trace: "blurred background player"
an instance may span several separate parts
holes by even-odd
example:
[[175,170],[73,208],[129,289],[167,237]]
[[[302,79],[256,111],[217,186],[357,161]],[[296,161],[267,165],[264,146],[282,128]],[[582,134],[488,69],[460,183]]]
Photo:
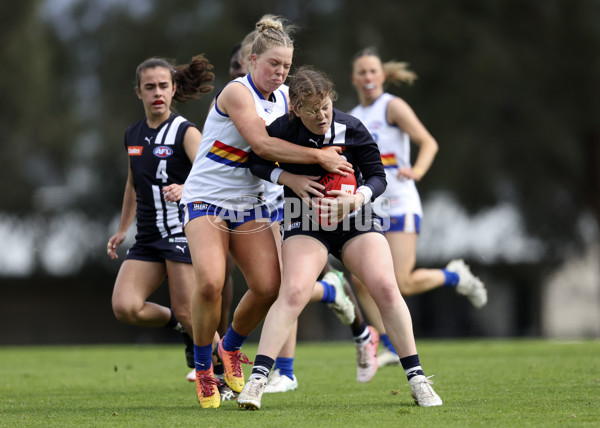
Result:
[[[339,259],[349,271],[361,279],[374,298],[392,340],[401,355],[401,362],[411,387],[411,394],[417,404],[426,407],[442,405],[442,401],[431,386],[431,381],[424,376],[415,345],[410,314],[397,286],[390,249],[382,233],[381,225],[369,203],[382,193],[386,186],[385,175],[378,148],[370,134],[358,119],[333,108],[336,95],[332,83],[322,74],[309,68],[302,68],[294,72],[289,88],[291,113],[277,119],[267,127],[269,134],[301,146],[322,148],[337,147],[342,149],[345,157],[352,165],[359,186],[355,194],[348,194],[341,190],[331,190],[326,193],[332,198],[324,198],[324,187],[313,178],[323,176],[325,172],[320,166],[281,161],[277,165],[269,161],[262,162],[254,154],[250,165],[253,172],[264,179],[270,179],[285,185],[286,203],[303,209],[286,209],[282,249],[283,267],[282,285],[277,299],[269,311],[264,323],[252,372],[238,399],[238,407],[254,410],[260,409],[262,397],[275,358],[288,337],[298,316],[309,301],[314,288],[314,282],[327,262],[329,253]],[[309,204],[334,224],[334,228],[325,228],[312,222]]]
[[[410,296],[426,292],[442,286],[455,288],[456,292],[467,297],[476,308],[482,308],[487,302],[487,292],[482,282],[474,276],[463,260],[453,260],[443,269],[415,269],[417,240],[423,215],[420,198],[415,183],[421,180],[430,167],[438,150],[438,144],[405,101],[384,91],[384,84],[404,82],[411,84],[417,77],[415,73],[407,69],[407,63],[393,61],[383,64],[375,49],[369,48],[360,51],[353,57],[352,82],[358,95],[359,104],[349,112],[362,121],[372,135],[380,150],[388,185],[381,197],[387,203],[376,204],[374,208],[384,210],[377,213],[390,218],[390,228],[384,233],[392,251],[397,282],[402,296]],[[398,356],[391,343],[381,321],[381,317],[369,293],[360,281],[352,278],[362,306],[370,321],[380,333],[380,340],[385,349],[379,355],[379,366],[399,363]],[[414,165],[410,163],[410,142],[417,145],[419,149]]]
[[231,81],[239,77],[243,77],[246,73],[243,65],[241,62],[241,44],[237,44],[232,50],[230,55],[229,70],[229,75]]
[[[193,367],[193,350],[190,336],[192,329],[190,306],[194,277],[190,254],[179,216],[178,203],[182,193],[182,185],[190,170],[201,140],[201,134],[194,124],[170,111],[173,100],[184,102],[211,91],[214,75],[211,71],[212,65],[201,55],[196,55],[189,64],[176,66],[161,58],[149,58],[136,68],[135,91],[144,106],[145,117],[128,128],[125,134],[125,147],[128,153],[128,177],[126,182],[118,231],[107,242],[107,254],[112,259],[118,259],[117,249],[125,239],[131,223],[137,217],[137,232],[133,246],[129,249],[119,271],[113,290],[112,305],[116,318],[123,323],[146,327],[166,327],[182,332],[186,345],[186,359],[189,367]],[[172,309],[146,300],[161,284],[167,278]]]

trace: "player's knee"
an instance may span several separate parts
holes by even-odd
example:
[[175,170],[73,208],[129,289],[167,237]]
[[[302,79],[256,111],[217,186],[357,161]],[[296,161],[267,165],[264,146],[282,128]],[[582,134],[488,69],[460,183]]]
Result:
[[307,305],[310,299],[311,293],[306,290],[299,284],[289,283],[285,285],[285,291],[282,292],[282,296],[287,306],[298,308],[302,308]]
[[180,324],[185,325],[190,325],[191,323],[191,310],[190,306],[186,305],[182,305],[184,306],[176,306],[172,307],[175,317]]
[[397,284],[393,281],[388,280],[379,282],[380,285],[375,289],[375,293],[373,296],[373,298],[380,309],[387,306],[393,307],[401,297],[398,288]]
[[123,323],[128,324],[135,325],[138,318],[137,314],[138,312],[136,308],[132,305],[122,301],[118,300],[113,300],[112,304],[113,312],[117,320]]
[[273,283],[260,288],[258,294],[260,299],[271,304],[276,300],[279,294],[279,282],[273,282]]
[[293,307],[296,307],[301,305],[303,301],[302,296],[302,294],[297,290],[289,290],[285,295],[284,302],[285,300],[286,305]]
[[223,288],[223,283],[217,280],[207,279],[200,283],[197,283],[193,293],[194,294],[194,298],[203,300],[204,301],[214,301],[218,300],[221,296]]
[[265,302],[272,303],[276,300],[279,294],[280,282],[280,275],[275,275],[269,279],[263,278],[259,281],[255,281],[251,283],[248,283],[249,287],[254,295],[259,299]]

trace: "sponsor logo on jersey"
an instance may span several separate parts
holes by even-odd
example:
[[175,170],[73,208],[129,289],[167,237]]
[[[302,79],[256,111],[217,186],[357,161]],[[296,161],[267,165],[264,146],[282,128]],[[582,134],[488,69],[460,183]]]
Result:
[[129,146],[128,149],[128,155],[131,156],[142,156],[143,146]]
[[186,237],[171,237],[170,239],[169,237],[169,242],[172,243],[186,243],[188,242]]
[[169,147],[163,146],[158,146],[153,150],[153,154],[157,157],[162,158],[166,158],[170,157],[173,153],[173,149]]
[[203,211],[208,209],[209,208],[209,204],[208,203],[200,202],[193,202],[192,211]]
[[302,226],[302,222],[294,222],[290,224],[289,225],[287,229],[290,230],[296,229],[301,227]]

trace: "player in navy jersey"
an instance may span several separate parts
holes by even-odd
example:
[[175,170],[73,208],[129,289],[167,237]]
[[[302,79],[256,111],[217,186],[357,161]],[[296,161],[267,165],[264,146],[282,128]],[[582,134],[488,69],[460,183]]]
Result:
[[[267,128],[270,135],[307,147],[324,148],[337,146],[352,165],[359,186],[355,194],[348,194],[341,190],[332,190],[327,193],[334,198],[324,198],[323,186],[314,180],[327,172],[318,165],[309,165],[280,161],[278,167],[273,163],[252,158],[251,169],[257,176],[285,185],[284,238],[282,247],[283,275],[280,292],[265,319],[252,372],[237,401],[240,407],[254,410],[260,409],[262,396],[275,358],[286,340],[298,316],[310,299],[315,281],[330,254],[340,259],[348,270],[365,284],[377,304],[389,336],[401,356],[401,362],[411,387],[411,394],[418,405],[427,407],[441,405],[442,401],[432,388],[421,367],[414,339],[410,313],[398,289],[394,274],[392,256],[378,219],[371,210],[370,203],[383,192],[386,186],[385,174],[377,145],[364,125],[357,119],[334,108],[332,104],[336,97],[333,85],[324,75],[310,68],[301,68],[294,73],[289,85],[291,113],[276,120]],[[323,213],[324,217],[334,223],[334,227],[323,227],[311,217],[315,209]]]
[[[374,328],[367,325],[349,283],[346,279],[343,272],[335,269],[328,263],[323,270],[320,280],[316,282],[310,302],[323,302],[332,310],[342,323],[350,326],[357,353],[357,382],[367,382],[372,379],[378,369],[377,360],[378,334]],[[276,393],[292,391],[298,389],[298,380],[294,373],[294,366],[297,330],[297,322],[287,341],[277,357],[266,388],[264,393]],[[265,190],[262,197],[274,207],[271,214],[272,223],[271,227],[277,244],[278,255],[281,256],[281,237],[280,224],[283,218],[283,186],[269,181],[264,181]],[[247,74],[251,72],[252,58],[252,46],[257,34],[256,29],[246,35],[240,45],[240,54],[239,61]],[[284,83],[280,88],[287,93],[288,89]]]
[[[125,239],[130,226],[136,217],[137,232],[133,246],[129,249],[121,266],[113,289],[112,306],[116,318],[123,323],[147,327],[166,327],[181,332],[186,342],[186,357],[188,366],[193,367],[192,329],[190,305],[194,276],[187,240],[183,232],[177,201],[181,198],[183,184],[190,170],[201,140],[201,134],[194,124],[170,111],[173,100],[184,102],[211,91],[213,79],[212,66],[204,56],[196,55],[189,64],[175,66],[163,58],[148,58],[136,68],[135,91],[144,106],[145,117],[128,128],[125,133],[125,146],[128,156],[128,177],[126,182],[118,231],[107,242],[107,254],[112,259],[118,259],[117,249]],[[171,309],[147,300],[168,276]]]
[[[487,303],[487,292],[482,282],[472,274],[468,266],[461,259],[453,260],[443,269],[415,269],[417,240],[423,215],[420,198],[415,183],[421,180],[430,167],[438,150],[438,144],[405,101],[384,91],[384,84],[388,82],[397,84],[401,82],[412,83],[416,78],[416,74],[407,68],[407,63],[392,61],[383,64],[374,48],[360,50],[354,57],[352,79],[360,102],[350,113],[361,120],[372,134],[378,145],[386,172],[388,186],[379,201],[385,200],[386,204],[380,204],[380,215],[389,218],[390,227],[385,232],[385,236],[391,247],[398,286],[404,297],[423,293],[441,287],[452,287],[460,294],[467,296],[475,307],[480,308]],[[369,318],[381,334],[381,342],[385,347],[379,356],[379,366],[398,364],[399,359],[384,329],[377,309],[371,297],[360,281],[353,279],[362,305]],[[411,143],[419,147],[415,162],[411,166],[410,149]]]

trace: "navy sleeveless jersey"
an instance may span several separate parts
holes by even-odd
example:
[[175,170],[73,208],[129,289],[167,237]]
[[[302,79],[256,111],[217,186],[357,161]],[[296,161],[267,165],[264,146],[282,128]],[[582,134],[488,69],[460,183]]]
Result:
[[[303,146],[321,149],[330,146],[342,146],[342,154],[353,166],[358,186],[365,185],[372,190],[372,201],[385,190],[386,185],[385,174],[377,145],[364,125],[356,118],[333,107],[331,126],[325,135],[312,134],[303,124],[299,117],[293,120],[287,115],[280,117],[267,127],[269,135]],[[317,164],[296,164],[279,162],[279,166],[284,170],[296,174],[319,176],[325,175],[327,171]],[[268,180],[274,166],[273,162],[265,161],[252,152],[251,159],[251,171],[261,178]],[[296,194],[288,187],[284,187],[285,198],[299,198]]]
[[187,129],[195,125],[184,118],[171,113],[171,116],[156,129],[149,128],[145,118],[130,126],[125,133],[125,146],[128,153],[136,194],[137,208],[137,227],[136,242],[152,242],[179,233],[183,231],[179,214],[178,203],[166,202],[162,194],[162,188],[174,183],[183,185],[188,175],[192,165],[185,152],[183,145],[184,136]]

